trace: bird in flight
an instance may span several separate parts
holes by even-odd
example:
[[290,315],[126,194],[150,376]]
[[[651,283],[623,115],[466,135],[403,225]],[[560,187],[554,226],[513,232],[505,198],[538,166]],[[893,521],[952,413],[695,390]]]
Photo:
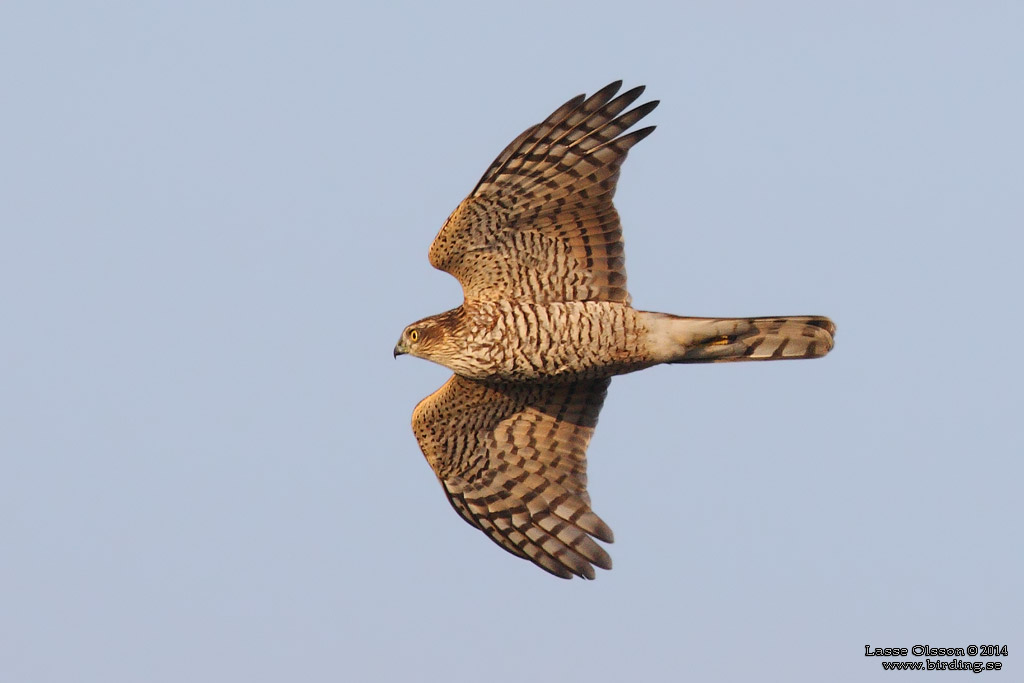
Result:
[[782,316],[747,318],[699,318],[636,310],[627,291],[620,220],[612,201],[620,169],[630,149],[654,130],[653,126],[629,131],[658,105],[656,100],[628,109],[644,91],[643,85],[619,94],[620,80],[588,97],[577,95],[512,141],[491,164],[471,193],[451,214],[429,247],[429,263],[459,279],[465,299],[460,307],[416,321],[404,329],[394,351],[439,363],[455,373],[444,385],[417,405],[411,421],[415,437],[456,512],[504,549],[561,578],[595,578],[594,566],[610,570],[611,556],[595,541],[613,542],[612,529],[592,511],[586,485],[586,451],[612,377],[663,363],[697,363],[816,358],[832,350],[835,324],[822,316]]

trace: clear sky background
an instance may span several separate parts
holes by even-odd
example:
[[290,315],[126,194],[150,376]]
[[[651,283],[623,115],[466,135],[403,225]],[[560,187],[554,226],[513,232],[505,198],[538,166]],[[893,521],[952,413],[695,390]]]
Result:
[[[1024,4],[1013,2],[432,3],[220,2],[4,2],[0,15],[0,679],[13,682],[354,681],[892,680],[863,646],[1008,644],[1000,682],[1024,676],[1021,404],[1024,189]],[[835,352],[821,361],[656,368],[614,380],[589,455],[593,508],[615,529],[614,568],[593,582],[559,580],[500,550],[452,511],[410,432],[410,411],[449,376],[443,368],[391,353],[405,324],[461,302],[456,280],[429,267],[426,249],[440,225],[508,141],[570,97],[618,79],[648,85],[658,131],[631,151],[618,189],[632,293],[636,307],[690,315],[827,314],[839,325]]]

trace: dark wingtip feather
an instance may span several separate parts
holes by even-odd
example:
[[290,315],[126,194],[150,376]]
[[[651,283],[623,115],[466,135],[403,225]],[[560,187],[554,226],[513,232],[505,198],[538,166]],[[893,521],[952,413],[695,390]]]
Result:
[[602,95],[609,99],[622,87],[623,82],[621,79],[612,82],[597,91],[594,96]]
[[623,100],[627,102],[627,106],[641,96],[645,90],[647,86],[641,85],[630,89],[618,96],[615,100]]
[[656,128],[657,127],[652,125],[635,131],[632,133],[619,139],[624,141],[626,138],[630,138],[630,146],[634,145],[653,133]]
[[614,536],[610,527],[597,515],[590,510],[574,522],[578,527],[603,542],[610,543],[614,543]]

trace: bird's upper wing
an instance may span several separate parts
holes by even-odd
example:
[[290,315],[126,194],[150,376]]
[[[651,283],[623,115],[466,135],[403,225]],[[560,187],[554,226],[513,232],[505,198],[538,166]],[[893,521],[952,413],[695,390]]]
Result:
[[430,264],[455,276],[461,282],[466,300],[521,300],[541,302],[598,300],[628,302],[620,221],[612,202],[620,169],[629,149],[654,130],[653,126],[623,134],[658,105],[654,100],[623,113],[642,93],[642,85],[615,97],[622,81],[611,84],[587,99],[580,94],[514,140],[489,167],[472,193],[452,213],[430,246]]
[[610,570],[611,558],[590,536],[610,543],[614,539],[610,528],[591,510],[586,489],[586,450],[611,379],[601,379],[558,384],[498,384],[478,382],[455,375],[442,387],[419,403],[413,414],[413,429],[424,455],[438,477],[453,507],[462,517],[508,551],[529,560],[556,576],[594,578],[593,565]]

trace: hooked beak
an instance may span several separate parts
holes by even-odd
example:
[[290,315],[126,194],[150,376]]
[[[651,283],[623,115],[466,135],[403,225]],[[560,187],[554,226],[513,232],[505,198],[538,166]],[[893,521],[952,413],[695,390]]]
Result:
[[394,358],[397,358],[398,356],[407,354],[408,352],[406,348],[400,340],[396,345],[394,349]]

